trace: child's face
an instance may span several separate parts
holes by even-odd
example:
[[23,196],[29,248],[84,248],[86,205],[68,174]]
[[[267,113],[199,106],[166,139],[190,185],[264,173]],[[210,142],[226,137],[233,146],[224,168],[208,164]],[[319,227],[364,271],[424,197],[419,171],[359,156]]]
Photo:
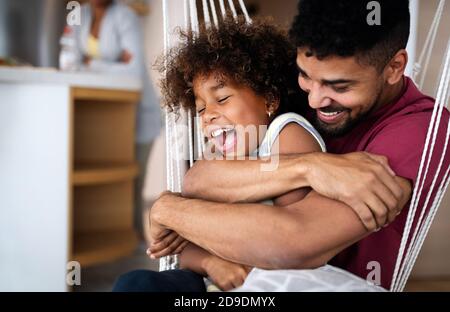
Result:
[[213,143],[215,148],[221,153],[226,156],[239,156],[248,155],[258,147],[262,140],[265,134],[265,127],[258,127],[261,125],[268,125],[269,121],[265,98],[257,95],[252,89],[246,86],[239,85],[230,79],[211,74],[207,76],[200,76],[195,78],[193,84],[196,108],[198,113],[201,118],[203,132],[209,141]]

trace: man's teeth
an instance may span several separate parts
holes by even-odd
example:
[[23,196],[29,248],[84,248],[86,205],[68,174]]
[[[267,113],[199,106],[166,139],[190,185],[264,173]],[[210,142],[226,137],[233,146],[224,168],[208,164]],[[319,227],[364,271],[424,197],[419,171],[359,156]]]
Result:
[[214,138],[218,136],[224,134],[222,133],[226,133],[234,129],[232,128],[225,128],[221,129],[218,129],[211,132],[211,137]]
[[341,114],[341,111],[335,112],[326,112],[328,113],[320,111],[321,114],[325,116],[334,116],[339,114],[340,112]]

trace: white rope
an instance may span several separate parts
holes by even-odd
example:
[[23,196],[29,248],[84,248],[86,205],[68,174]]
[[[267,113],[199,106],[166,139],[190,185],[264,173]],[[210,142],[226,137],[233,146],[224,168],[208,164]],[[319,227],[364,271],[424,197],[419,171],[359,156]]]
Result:
[[[415,185],[407,220],[405,226],[397,260],[391,285],[391,290],[397,291],[399,286],[398,284],[405,277],[401,276],[404,274],[403,270],[408,263],[410,255],[409,252],[412,245],[410,245],[406,254],[404,254],[406,245],[409,239],[412,223],[413,223],[421,193],[422,195],[424,183],[427,177],[429,167],[431,160],[435,142],[443,108],[443,103],[442,98],[446,99],[446,90],[448,90],[448,86],[445,86],[446,80],[448,83],[448,77],[450,61],[450,55],[448,52],[445,58],[444,73],[440,81],[437,101],[434,107],[425,143],[417,179]],[[411,239],[412,244],[414,241],[414,235]],[[425,164],[425,169],[422,177],[422,172]]]
[[[433,111],[425,143],[421,161],[419,168],[419,171],[415,185],[407,220],[404,231],[397,260],[396,267],[394,271],[393,281],[392,285],[395,285],[398,271],[400,267],[400,263],[403,258],[406,244],[408,239],[415,213],[418,203],[418,198],[422,192],[423,186],[423,177],[426,178],[427,172],[425,168],[425,174],[422,176],[422,174],[424,165],[428,155],[428,151],[430,144],[431,135],[432,135],[435,124],[436,117],[438,108],[438,105],[435,105]],[[442,86],[443,81],[441,80],[440,90]]]
[[197,154],[198,159],[202,159],[203,155],[204,145],[203,134],[202,134],[200,118],[197,112],[196,115],[196,119],[197,137],[198,145],[197,143],[198,152],[198,156]]
[[[444,149],[436,172],[429,190],[418,222],[413,235],[410,241],[410,244],[405,258],[404,265],[407,269],[403,271],[403,277],[400,273],[400,286],[406,284],[407,272],[411,272],[415,259],[414,255],[418,254],[420,247],[420,241],[423,241],[424,230],[421,222],[427,206],[440,173],[446,152],[448,143],[449,129],[448,127]],[[439,126],[441,119],[441,115],[444,108],[444,101],[447,97],[450,83],[450,54],[446,53],[446,64],[444,67],[444,75],[441,80],[440,86],[436,103],[440,110],[439,109],[438,119],[436,123],[433,135],[432,146],[430,150],[430,157],[429,162],[430,162],[433,151],[434,144],[437,138],[437,134],[439,130]],[[430,210],[435,210],[437,207],[432,206]],[[420,226],[421,232],[419,236],[418,232]],[[450,40],[449,45],[450,47]]]
[[[423,226],[422,226],[418,235],[418,241],[414,245],[412,249],[408,254],[410,259],[406,263],[406,267],[398,285],[398,291],[402,291],[404,288],[423,244],[428,233],[437,211],[440,205],[445,190],[443,187],[445,182],[446,182],[450,167],[449,166],[446,171],[440,185],[438,189]],[[447,130],[445,145],[441,158],[437,172],[438,172],[433,181],[433,188],[439,173],[440,175],[442,165],[447,152],[450,133],[450,127],[448,127]],[[425,211],[427,204],[424,204],[423,210]],[[432,190],[429,191],[428,198],[431,194]]]
[[[172,162],[170,140],[171,137],[170,132],[170,126],[169,111],[170,110],[166,109],[165,121],[166,131],[166,184],[167,189],[170,190],[172,189],[172,178],[171,180],[172,172]],[[163,33],[164,55],[166,56],[168,52],[168,19],[167,0],[162,0],[163,22]],[[160,266],[160,271],[168,270],[168,261],[167,257],[162,257],[159,262]],[[164,67],[167,68],[167,61],[165,58],[164,63]],[[166,76],[166,69],[163,74],[165,80]]]
[[243,0],[239,0],[239,2],[241,10],[243,13],[247,24],[251,24],[252,22],[251,18],[250,18],[247,10]]
[[181,172],[180,151],[180,147],[178,138],[180,134],[179,132],[178,123],[175,114],[172,114],[172,117],[175,130],[175,136],[174,134],[175,140],[175,145],[171,147],[175,149],[175,157],[177,180],[176,186],[178,187],[173,191],[177,192],[181,192],[182,188],[181,187]]
[[196,1],[194,0],[190,0],[190,16],[191,28],[194,33],[198,33],[199,31],[197,10]]
[[423,62],[425,57],[425,53],[431,48],[430,44],[433,38],[432,39],[434,31],[434,30],[438,24],[438,20],[440,19],[440,15],[442,3],[444,1],[440,0],[440,3],[439,3],[434,16],[431,26],[424,44],[419,58],[417,62],[415,62],[413,72],[413,79],[417,84],[417,77],[422,71]]
[[[193,157],[194,159],[193,150],[193,143],[192,122],[192,111],[188,107],[187,112],[187,117],[188,137],[189,158],[189,167],[193,167]],[[184,0],[184,12],[185,30],[191,29],[190,28],[189,7],[189,5],[188,0]]]
[[426,58],[425,64],[423,68],[423,72],[419,83],[420,88],[422,89],[424,84],[425,78],[428,71],[428,67],[430,62],[432,51],[435,45],[435,42],[438,29],[440,24],[440,20],[442,16],[444,9],[445,0],[441,0],[442,7],[439,11],[439,16],[434,28],[432,31],[432,38],[431,42],[430,47],[431,48],[427,49]]
[[192,110],[190,109],[187,110],[188,116],[187,115],[188,127],[188,135],[189,159],[189,166],[192,167],[194,162],[193,143],[192,115]]
[[216,28],[219,26],[218,18],[215,5],[214,0],[210,0],[211,13],[212,13],[214,24]]
[[[420,197],[423,193],[423,189],[424,183],[428,175],[428,171],[431,158],[432,157],[431,152],[433,149],[434,144],[433,140],[429,145],[430,136],[431,132],[429,132],[427,137],[423,155],[419,170],[419,174],[416,182],[414,191],[407,220],[405,227],[394,273],[392,287],[396,287],[398,279],[397,273],[400,271],[400,280],[404,269],[409,263],[411,254],[410,252],[413,245],[416,240],[417,228],[421,226],[420,221],[416,224],[416,230],[413,236],[410,237],[410,233],[412,225],[416,216],[416,212],[419,202]],[[428,160],[425,167],[425,172],[422,177],[422,172],[425,161],[424,157],[430,149],[430,155],[428,156]],[[404,253],[406,245],[409,240],[410,244],[406,253]],[[432,118],[429,130],[431,130],[434,124],[433,122],[434,118]],[[422,211],[422,215],[426,208],[425,204]],[[429,148],[431,144],[432,148]]]
[[[437,97],[436,104],[440,107],[439,113],[440,113],[434,129],[434,141],[436,140],[439,129],[440,122],[441,120],[441,116],[445,106],[445,99],[449,96],[450,78],[450,68],[447,67],[446,72],[446,76],[443,76],[443,83],[444,89],[441,95]],[[441,159],[437,171],[435,175],[427,196],[426,201],[424,205],[426,207],[432,194],[434,187],[442,166],[448,142],[448,136],[450,135],[449,131],[450,126],[447,130],[447,132],[444,150],[441,156]],[[447,57],[450,63],[450,53],[446,53]],[[434,149],[432,152],[430,149],[430,153],[434,153]],[[448,46],[450,49],[450,40]]]
[[209,27],[211,20],[208,8],[207,0],[202,0],[203,12],[204,20],[206,28],[207,27]]
[[[171,130],[170,119],[169,117],[170,113],[168,109],[166,109],[165,121],[166,131],[166,171],[167,176],[166,179],[166,186],[168,190],[173,190],[172,180],[171,178],[173,169],[172,166],[172,151],[170,142],[171,138]],[[164,55],[168,55],[168,19],[167,0],[162,1],[163,8],[162,6],[163,12],[163,24],[164,32],[163,37],[164,43]],[[167,58],[164,61],[164,67],[167,68]],[[163,74],[165,80],[167,76],[166,69]]]
[[184,16],[184,24],[185,30],[188,30],[190,26],[189,11],[189,5],[188,0],[183,0]]
[[234,5],[233,0],[228,0],[228,4],[232,13],[233,18],[236,20],[237,20],[237,13]]
[[[441,189],[440,196],[436,196],[434,204],[437,207],[433,211],[431,215],[427,218],[423,236],[421,236],[419,244],[422,246],[428,232],[433,221],[439,206],[440,206],[446,190],[450,181],[448,178],[445,180],[441,181],[446,183],[441,183]],[[405,278],[400,281],[397,286],[395,291],[403,291],[407,281],[407,278]],[[413,265],[416,260],[420,251],[420,246],[414,252],[412,259]],[[405,276],[408,277],[410,274],[413,266],[408,266],[406,273],[405,271]],[[449,167],[446,175],[448,177]]]
[[226,11],[225,7],[224,0],[219,0],[219,4],[222,16],[224,19],[226,16]]
[[[418,83],[419,89],[422,89],[425,77],[427,72],[432,50],[435,44],[436,37],[440,22],[444,9],[445,4],[445,0],[440,0],[439,4],[437,9],[431,26],[424,45],[420,55],[419,60],[416,64],[415,62],[413,80],[417,83],[417,76],[422,72],[420,82]],[[425,58],[425,63],[423,62]]]
[[[194,0],[190,0],[189,5],[190,3],[190,14],[191,28],[194,33],[194,34],[198,34],[199,30],[196,1]],[[201,128],[199,127],[198,118],[198,114],[196,114],[196,124],[197,128],[196,131],[198,143],[198,158],[202,158],[202,143],[201,145],[202,139]]]

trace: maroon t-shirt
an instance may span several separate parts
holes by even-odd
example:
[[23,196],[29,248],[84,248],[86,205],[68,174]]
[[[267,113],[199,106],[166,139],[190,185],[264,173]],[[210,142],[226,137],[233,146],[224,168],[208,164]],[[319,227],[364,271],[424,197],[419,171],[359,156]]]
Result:
[[[400,98],[394,103],[384,106],[355,127],[351,132],[342,137],[334,139],[325,139],[328,152],[338,154],[361,151],[387,156],[391,167],[397,175],[410,180],[414,186],[420,163],[434,105],[434,99],[424,95],[420,92],[409,78],[405,77],[404,91]],[[381,270],[381,284],[385,289],[390,287],[395,264],[410,203],[408,202],[401,213],[392,224],[378,232],[372,234],[344,250],[331,260],[330,264],[340,267],[365,279],[374,268],[367,265],[372,261],[379,261]],[[424,186],[423,194],[428,194],[433,176],[436,171],[443,149],[449,118],[449,112],[445,109],[443,113],[429,173]],[[443,174],[450,164],[449,153],[447,153],[442,172],[437,185],[441,182]],[[423,210],[424,195],[418,208]]]

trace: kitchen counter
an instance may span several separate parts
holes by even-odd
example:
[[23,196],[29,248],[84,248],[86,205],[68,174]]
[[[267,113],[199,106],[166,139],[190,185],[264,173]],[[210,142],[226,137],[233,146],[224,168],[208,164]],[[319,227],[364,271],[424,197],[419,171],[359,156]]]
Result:
[[141,80],[132,76],[115,75],[85,72],[65,72],[50,68],[22,67],[14,67],[0,66],[0,82],[5,83],[29,83],[33,84],[37,83],[42,84],[53,84],[60,85],[64,84],[76,87],[110,89],[140,90],[141,86]]

